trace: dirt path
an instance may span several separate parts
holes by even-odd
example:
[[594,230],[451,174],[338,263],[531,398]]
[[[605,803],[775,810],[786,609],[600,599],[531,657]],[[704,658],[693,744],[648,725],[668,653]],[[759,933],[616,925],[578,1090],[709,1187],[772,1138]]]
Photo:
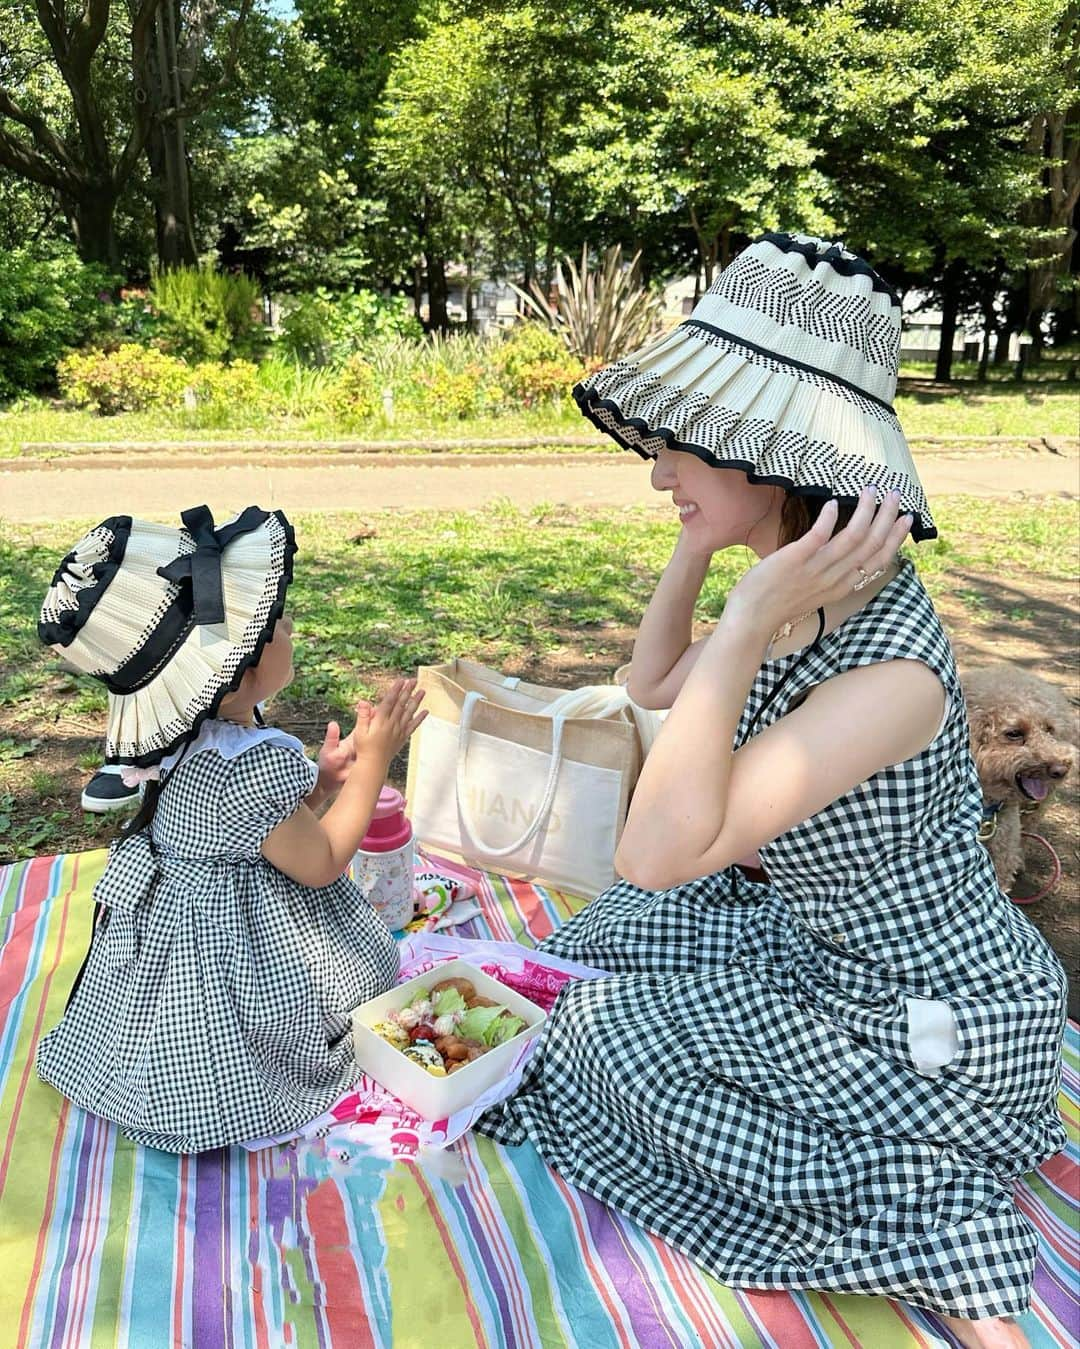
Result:
[[[23,522],[104,516],[121,511],[173,519],[180,507],[206,501],[216,512],[252,501],[293,512],[387,509],[470,509],[504,497],[523,507],[547,502],[612,507],[657,503],[642,463],[633,455],[431,455],[422,459],[387,456],[343,456],[315,463],[289,455],[252,463],[250,456],[190,457],[165,461],[98,456],[33,463],[9,461],[0,468],[0,516]],[[928,495],[963,494],[985,497],[1080,495],[1080,459],[1043,449],[1003,453],[928,453],[918,456],[918,466]]]

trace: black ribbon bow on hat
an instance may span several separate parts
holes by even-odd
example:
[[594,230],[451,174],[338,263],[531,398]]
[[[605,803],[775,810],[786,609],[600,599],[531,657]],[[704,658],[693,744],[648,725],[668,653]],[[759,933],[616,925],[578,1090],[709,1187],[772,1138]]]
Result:
[[182,554],[167,565],[157,568],[157,572],[162,578],[179,585],[190,584],[193,618],[198,625],[220,624],[226,621],[222,577],[222,552],[235,537],[258,528],[268,517],[268,513],[255,506],[250,506],[236,519],[216,530],[209,506],[203,505],[183,511],[180,519],[196,544],[194,552]]

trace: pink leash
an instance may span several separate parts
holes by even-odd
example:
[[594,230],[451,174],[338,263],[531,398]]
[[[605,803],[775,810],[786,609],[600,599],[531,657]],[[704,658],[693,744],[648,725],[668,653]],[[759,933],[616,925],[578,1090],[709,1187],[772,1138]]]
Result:
[[1051,878],[1045,886],[1032,896],[1020,898],[1010,895],[1012,902],[1021,906],[1027,906],[1043,898],[1055,890],[1062,877],[1062,869],[1060,860],[1054,848],[1045,837],[1035,833],[1021,831],[1021,837],[1025,839],[1031,839],[1041,844],[1051,856],[1053,869]]

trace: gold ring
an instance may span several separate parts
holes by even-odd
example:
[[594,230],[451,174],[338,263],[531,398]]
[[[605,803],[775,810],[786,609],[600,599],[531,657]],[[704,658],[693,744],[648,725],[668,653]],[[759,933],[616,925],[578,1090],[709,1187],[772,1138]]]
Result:
[[880,568],[871,573],[867,573],[865,569],[861,566],[857,566],[860,578],[853,586],[853,591],[859,591],[884,574],[886,569]]

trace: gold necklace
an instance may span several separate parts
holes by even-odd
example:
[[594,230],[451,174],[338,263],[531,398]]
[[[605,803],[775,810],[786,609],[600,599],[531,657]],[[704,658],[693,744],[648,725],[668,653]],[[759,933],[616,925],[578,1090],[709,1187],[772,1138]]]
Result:
[[[817,608],[811,608],[786,622],[773,633],[769,643],[769,649],[779,641],[788,637],[796,627],[806,619],[817,612]],[[878,579],[878,576],[883,575],[894,569],[896,565],[895,561],[869,579]]]
[[773,633],[769,643],[770,648],[778,642],[789,636],[796,627],[807,618],[816,613],[817,608],[811,608],[798,616],[787,621]]

